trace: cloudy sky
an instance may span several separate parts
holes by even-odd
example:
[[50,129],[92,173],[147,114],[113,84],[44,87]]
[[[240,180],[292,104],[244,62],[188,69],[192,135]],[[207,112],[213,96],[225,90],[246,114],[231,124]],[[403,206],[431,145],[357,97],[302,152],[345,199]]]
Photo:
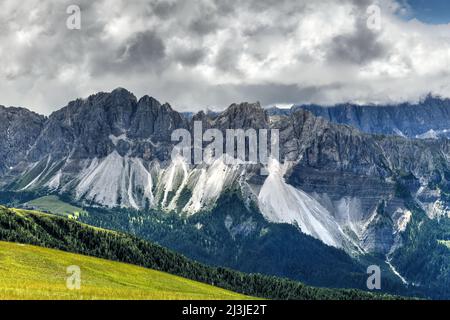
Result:
[[[100,91],[109,91],[117,87],[125,87],[139,96],[149,94],[163,102],[170,102],[177,110],[220,109],[234,102],[259,101],[266,106],[276,105],[285,106],[296,103],[312,103],[331,104],[349,101],[359,103],[391,103],[401,101],[417,101],[429,92],[450,98],[450,3],[446,0],[243,0],[239,1],[221,0],[46,0],[1,0],[0,8],[0,104],[26,107],[47,114],[65,105],[70,100]],[[81,30],[67,29],[67,7],[77,5],[81,10]]]

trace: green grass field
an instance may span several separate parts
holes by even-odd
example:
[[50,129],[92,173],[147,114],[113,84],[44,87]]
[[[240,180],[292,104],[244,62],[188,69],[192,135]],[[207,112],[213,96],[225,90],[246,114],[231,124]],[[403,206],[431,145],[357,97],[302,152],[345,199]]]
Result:
[[35,199],[24,204],[27,207],[31,207],[36,210],[53,213],[54,214],[66,216],[77,219],[79,215],[88,214],[83,209],[69,204],[60,200],[58,196],[51,195],[49,196],[45,196]]
[[[225,300],[232,299],[251,299],[245,296],[212,286],[153,270],[116,262],[33,246],[6,242],[0,242],[0,299],[15,300],[39,300],[110,299],[168,300],[184,299],[188,300],[209,299]],[[81,271],[81,290],[69,290],[66,285],[67,279],[70,275],[67,271],[68,266],[79,266]]]

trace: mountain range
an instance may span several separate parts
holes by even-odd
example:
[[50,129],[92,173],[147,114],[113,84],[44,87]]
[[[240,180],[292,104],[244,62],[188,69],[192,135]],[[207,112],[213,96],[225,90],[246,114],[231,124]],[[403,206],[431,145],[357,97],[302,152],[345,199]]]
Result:
[[[126,89],[119,88],[109,93],[101,93],[73,101],[47,118],[22,108],[0,108],[0,202],[9,205],[21,197],[21,204],[34,197],[53,194],[68,202],[82,206],[89,212],[84,222],[132,233],[172,248],[200,261],[247,271],[287,277],[320,286],[366,288],[366,267],[371,264],[381,264],[385,277],[384,290],[389,292],[415,294],[431,297],[450,297],[450,252],[445,244],[450,238],[448,219],[450,215],[450,144],[445,131],[450,128],[450,100],[429,97],[417,105],[373,106],[338,105],[334,107],[296,106],[289,110],[265,109],[257,103],[234,104],[221,113],[181,113],[149,96],[138,99]],[[190,165],[181,158],[171,158],[174,143],[170,134],[176,129],[193,130],[193,121],[201,121],[204,129],[278,129],[280,134],[280,161],[272,159],[266,169],[269,175],[262,175],[259,164],[228,165],[223,157],[208,164]]]
[[429,138],[450,137],[450,99],[440,98],[430,94],[417,103],[405,103],[394,105],[368,105],[340,104],[333,106],[307,105],[295,105],[289,109],[281,109],[275,107],[268,109],[269,114],[274,115],[287,115],[300,109],[310,111],[316,116],[321,117],[329,121],[336,123],[349,125],[365,132],[378,134],[399,135],[404,137],[428,139]]

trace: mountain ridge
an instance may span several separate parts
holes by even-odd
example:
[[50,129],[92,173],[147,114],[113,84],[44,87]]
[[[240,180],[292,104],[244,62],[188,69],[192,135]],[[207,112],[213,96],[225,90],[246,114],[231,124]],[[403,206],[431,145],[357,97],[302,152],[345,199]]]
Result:
[[[176,215],[181,219],[193,217],[200,213],[215,212],[220,199],[234,190],[243,201],[238,210],[243,219],[236,229],[247,239],[254,224],[246,215],[249,207],[256,208],[255,212],[270,223],[291,225],[299,232],[317,239],[328,245],[344,251],[352,257],[368,254],[380,255],[388,259],[406,243],[405,234],[417,211],[411,209],[411,202],[423,211],[429,220],[450,218],[450,203],[447,195],[450,188],[450,141],[445,139],[412,139],[395,135],[370,134],[348,125],[334,123],[303,109],[286,114],[271,115],[257,103],[233,104],[223,112],[216,114],[200,112],[187,118],[170,107],[148,96],[138,99],[123,88],[109,93],[99,93],[88,98],[75,100],[49,117],[37,137],[31,147],[15,146],[10,150],[17,150],[26,156],[8,160],[9,168],[1,173],[0,186],[1,191],[21,193],[55,194],[69,198],[77,204],[140,211],[149,214],[154,211]],[[228,165],[222,157],[208,164],[192,165],[180,158],[171,159],[171,152],[175,144],[170,137],[172,130],[182,128],[192,133],[194,121],[201,121],[205,130],[212,128],[224,132],[228,129],[261,129],[278,130],[280,138],[280,159],[267,167],[268,177],[260,174],[263,164]],[[232,227],[226,214],[221,221],[209,221]],[[226,256],[227,247],[214,248]],[[204,254],[215,254],[212,250]]]
[[[258,202],[258,194],[264,183],[247,182],[259,178],[253,167],[226,166],[220,158],[208,167],[193,167],[170,158],[174,144],[170,139],[171,131],[181,128],[192,130],[193,121],[202,120],[206,128],[217,128],[223,132],[227,129],[276,129],[280,131],[281,161],[289,166],[280,179],[310,194],[309,204],[320,209],[316,218],[323,222],[309,222],[311,216],[294,208],[289,219],[284,213],[266,214],[266,218],[277,216],[277,222],[298,223],[303,232],[310,233],[323,240],[330,237],[323,225],[331,216],[335,239],[326,241],[340,248],[360,247],[364,250],[388,252],[395,239],[380,247],[367,237],[365,225],[381,202],[374,195],[372,200],[353,199],[361,190],[348,188],[352,198],[336,189],[333,185],[319,190],[314,187],[322,179],[315,171],[335,177],[337,183],[353,184],[352,179],[363,175],[377,186],[379,199],[386,198],[388,208],[396,212],[406,212],[401,200],[395,197],[395,182],[400,172],[410,172],[418,179],[428,179],[428,169],[433,166],[442,178],[449,169],[444,156],[450,151],[449,142],[419,141],[370,135],[353,128],[331,123],[303,109],[296,110],[293,114],[272,117],[257,103],[233,104],[223,112],[212,117],[200,112],[189,121],[167,104],[162,104],[147,95],[138,100],[131,92],[119,87],[110,93],[97,93],[86,99],[73,101],[49,117],[32,147],[26,151],[26,159],[4,175],[2,180],[11,181],[5,189],[22,191],[42,188],[63,193],[72,192],[76,200],[89,201],[109,207],[116,206],[139,209],[149,206],[157,206],[164,210],[180,210],[178,202],[183,193],[190,192],[192,197],[181,210],[192,214],[205,207],[212,206],[223,191],[237,184],[252,201]],[[359,227],[352,221],[346,221],[339,215],[350,215],[348,211],[342,212],[342,198],[351,206],[366,207],[357,218]],[[437,199],[427,206],[434,206],[439,197],[429,192],[423,198]],[[292,195],[292,201],[307,201],[298,195]],[[238,174],[242,168],[246,171],[244,179]],[[402,219],[410,213],[404,213],[394,219]],[[350,235],[342,229],[351,228]]]
[[401,103],[394,105],[357,105],[348,103],[325,107],[318,105],[294,105],[289,111],[281,110],[277,111],[283,113],[292,112],[301,109],[310,111],[315,115],[336,123],[350,125],[367,133],[397,135],[413,138],[427,138],[450,137],[450,99],[429,94],[423,99],[416,103]]

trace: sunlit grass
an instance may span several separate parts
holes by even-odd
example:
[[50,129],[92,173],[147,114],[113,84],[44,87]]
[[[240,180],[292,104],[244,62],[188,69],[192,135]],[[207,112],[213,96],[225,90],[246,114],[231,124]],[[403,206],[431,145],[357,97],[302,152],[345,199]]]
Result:
[[37,209],[38,210],[48,212],[55,214],[76,218],[80,215],[84,215],[87,214],[83,209],[69,204],[65,202],[60,200],[57,196],[53,195],[49,195],[32,200],[26,203],[26,205]]
[[[34,299],[38,300],[61,299],[125,299],[166,300],[185,299],[189,300],[204,299],[248,299],[248,297],[212,286],[157,271],[131,265],[44,248],[12,243],[0,242],[0,299]],[[66,285],[68,275],[67,267],[72,265],[79,266],[81,270],[81,290],[69,290]]]

